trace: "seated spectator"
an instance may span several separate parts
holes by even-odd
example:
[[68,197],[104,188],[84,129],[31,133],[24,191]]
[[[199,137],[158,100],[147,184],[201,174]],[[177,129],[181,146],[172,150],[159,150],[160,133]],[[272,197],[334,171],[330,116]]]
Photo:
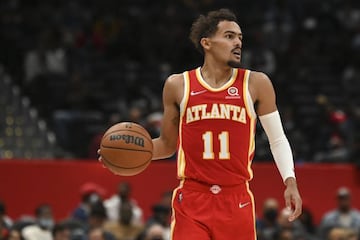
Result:
[[39,34],[36,48],[30,50],[24,54],[24,67],[25,79],[26,83],[30,82],[37,76],[42,74],[51,73],[67,73],[67,58],[65,49],[61,45],[61,32],[56,29],[46,30]]
[[131,198],[130,193],[131,195],[131,187],[129,183],[127,182],[121,182],[118,186],[117,193],[112,196],[109,198],[104,200],[104,205],[107,211],[107,215],[110,221],[111,220],[118,220],[121,215],[119,217],[119,210],[123,202],[130,202],[132,206],[133,215],[132,218],[133,224],[138,225],[142,225],[143,223],[143,213],[142,209],[138,206],[136,200]]
[[117,240],[133,240],[141,233],[143,229],[143,225],[134,224],[133,221],[133,206],[130,202],[126,201],[127,202],[122,202],[118,213],[119,215],[119,219],[106,222],[104,225],[104,230],[108,231],[114,235]]
[[166,240],[170,239],[170,236],[169,236],[167,231],[162,225],[155,223],[147,227],[137,236],[136,240]]
[[356,231],[352,229],[345,229],[346,239],[349,240],[359,240],[360,236],[360,235],[358,235]]
[[166,234],[166,230],[162,225],[156,224],[151,225],[153,226],[148,227],[146,231],[145,230],[145,235],[144,240],[164,240],[169,238],[166,238],[167,232]]
[[339,227],[335,227],[330,229],[327,235],[327,240],[347,240],[346,236],[346,232],[344,228]]
[[309,236],[316,236],[316,226],[313,220],[313,214],[304,202],[304,199],[303,202],[303,208],[302,213],[299,218],[299,220],[303,226],[304,228],[304,229]]
[[278,235],[279,236],[275,238],[278,239],[299,239],[314,240],[315,238],[308,233],[307,232],[304,226],[300,220],[298,218],[294,221],[290,222],[288,219],[291,214],[291,211],[286,208],[285,208],[280,211],[278,219],[279,231],[276,235]]
[[156,224],[156,225],[160,225],[162,226],[164,230],[163,231],[167,233],[167,236],[171,235],[170,234],[170,218],[171,208],[168,207],[168,206],[161,204],[155,204],[152,208],[153,215],[148,219],[146,225],[148,228]]
[[95,183],[90,182],[86,182],[88,183],[83,184],[80,189],[81,201],[79,205],[75,208],[72,214],[72,218],[81,221],[85,224],[88,220],[89,214],[90,213],[91,205],[99,201],[101,201],[104,196],[106,192],[104,188],[99,185]]
[[11,219],[6,215],[6,209],[5,205],[1,200],[0,202],[0,240],[2,236],[3,237],[7,236],[10,229],[13,223]]
[[319,238],[324,239],[330,234],[329,232],[334,228],[338,227],[352,229],[359,234],[360,226],[360,212],[356,209],[352,208],[351,201],[351,194],[349,189],[345,187],[340,187],[337,192],[337,207],[329,212],[325,213],[322,219],[318,230],[319,232]]
[[24,239],[21,234],[21,233],[22,232],[17,229],[11,229],[8,235],[8,236],[7,240],[24,240]]
[[285,229],[287,228],[283,229],[280,230],[278,235],[279,235],[277,239],[280,240],[295,240],[293,231],[290,229]]
[[160,129],[162,122],[163,114],[159,112],[154,112],[150,114],[149,114],[146,119],[146,126],[145,126],[149,133],[152,138],[155,138],[160,136]]
[[35,213],[36,219],[36,223],[25,227],[23,228],[21,233],[25,240],[53,240],[52,231],[52,230],[54,226],[54,220],[53,218],[51,206],[47,204],[42,204],[36,208]]
[[105,239],[115,239],[114,235],[108,231],[106,231],[102,228],[107,220],[106,210],[103,204],[104,203],[100,201],[96,203],[91,205],[90,213],[88,218],[87,229],[88,227],[88,237],[90,237],[89,235],[95,235],[93,236],[94,240],[96,238],[94,237],[99,235],[99,231],[94,231],[93,233],[93,230],[97,229],[101,229],[101,235],[105,237]]
[[172,191],[167,191],[162,194],[162,197],[160,201],[152,206],[152,214],[149,218],[146,223],[146,227],[156,223],[161,225],[170,231],[170,219],[172,207],[171,205],[172,197]]
[[109,118],[104,127],[98,132],[93,135],[90,141],[88,148],[88,156],[86,156],[90,159],[97,159],[99,155],[98,154],[97,152],[101,143],[102,138],[106,130],[111,126],[122,121],[121,114],[117,113],[114,113],[110,114]]
[[256,224],[257,232],[257,233],[259,240],[272,240],[278,233],[280,229],[279,222],[278,224],[279,209],[279,205],[277,200],[273,198],[269,198],[264,201],[262,212],[263,214],[262,218],[258,219]]
[[107,221],[107,217],[106,210],[103,204],[103,202],[99,201],[99,202],[92,204],[90,208],[90,211],[87,223],[89,230],[95,228],[102,228],[104,223]]
[[101,228],[94,228],[89,231],[87,240],[116,240],[113,235],[110,234],[106,232]]
[[62,223],[56,223],[54,227],[52,232],[53,234],[53,240],[70,240],[71,232],[69,228],[64,224]]

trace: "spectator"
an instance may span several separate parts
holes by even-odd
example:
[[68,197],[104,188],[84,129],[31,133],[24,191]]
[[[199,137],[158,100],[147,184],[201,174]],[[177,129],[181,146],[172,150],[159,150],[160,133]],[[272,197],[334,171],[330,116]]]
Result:
[[171,208],[168,207],[168,206],[161,204],[154,204],[152,208],[152,215],[148,220],[146,226],[149,227],[155,224],[160,224],[168,234],[169,236],[170,232],[170,218]]
[[71,232],[70,230],[66,225],[61,223],[56,223],[53,229],[53,240],[70,240]]
[[106,210],[103,204],[103,202],[99,201],[91,205],[88,220],[88,227],[89,229],[98,228],[102,228],[106,220],[107,222],[107,217]]
[[323,121],[319,125],[318,140],[315,142],[318,146],[316,152],[314,156],[314,161],[319,162],[349,162],[351,154],[351,148],[353,144],[353,131],[354,131],[351,120],[348,115],[345,111],[339,108],[334,106],[330,101],[328,97],[323,95],[318,95],[317,100],[319,106],[322,110],[322,117]]
[[8,230],[3,227],[5,226],[1,225],[0,226],[0,240],[7,238],[8,232]]
[[45,31],[39,34],[39,39],[37,43],[37,47],[29,51],[25,54],[24,65],[25,79],[29,85],[37,76],[44,74],[51,73],[66,73],[67,69],[67,64],[66,53],[64,49],[61,45],[61,32],[57,30],[52,31]]
[[11,218],[6,215],[6,207],[4,203],[5,202],[0,201],[0,240],[2,236],[3,237],[7,236],[9,231],[13,224]]
[[287,209],[285,208],[281,210],[278,218],[279,230],[278,234],[277,234],[279,239],[289,239],[314,240],[315,238],[309,234],[307,232],[301,221],[298,219],[292,222],[288,221],[291,212]]
[[263,208],[263,217],[257,220],[256,226],[257,230],[258,239],[261,240],[272,240],[278,233],[280,229],[280,227],[277,220],[279,215],[279,205],[277,200],[273,198],[269,198],[264,201]]
[[86,182],[86,183],[82,185],[80,189],[81,201],[79,205],[74,210],[72,214],[72,218],[79,220],[85,223],[88,221],[89,213],[90,213],[91,205],[96,203],[103,200],[101,199],[105,196],[106,192],[104,188],[99,185],[95,183],[90,182]]
[[346,236],[346,232],[345,229],[344,229],[340,227],[334,227],[328,230],[330,231],[327,234],[327,238],[325,239],[332,240],[347,240]]
[[93,159],[97,159],[98,157],[98,155],[97,150],[98,150],[101,143],[101,141],[105,131],[111,126],[117,123],[121,122],[122,119],[121,114],[117,113],[111,113],[108,120],[101,128],[101,130],[93,135],[89,144],[88,149],[88,158]]
[[150,114],[149,114],[146,119],[146,128],[150,134],[151,137],[154,138],[158,137],[160,134],[160,129],[162,121],[163,114],[159,112],[154,112]]
[[294,237],[293,231],[290,229],[284,228],[286,229],[282,229],[280,230],[278,235],[280,236],[276,239],[281,240],[292,240],[296,239]]
[[171,212],[172,208],[171,202],[172,200],[172,191],[165,191],[162,195],[162,197],[160,201],[152,206],[152,211],[153,215],[148,219],[146,225],[149,226],[155,223],[161,224],[164,228],[169,228]]
[[[69,218],[64,220],[63,220],[55,225],[59,228],[58,233],[59,237],[69,238],[69,240],[86,240],[86,227],[84,223],[78,220],[77,220]],[[56,228],[55,226],[53,234]]]
[[7,240],[24,240],[24,239],[21,234],[21,233],[22,232],[17,229],[11,229],[9,233],[8,238]]
[[143,213],[142,209],[138,206],[136,200],[131,198],[130,196],[131,192],[131,187],[129,183],[127,182],[121,182],[118,186],[117,193],[112,196],[104,201],[104,205],[106,209],[109,220],[118,220],[121,215],[119,215],[119,210],[121,206],[124,202],[128,202],[132,205],[133,215],[132,219],[133,223],[134,224],[138,225],[142,225],[143,223]]
[[109,221],[104,224],[104,230],[108,231],[114,235],[117,240],[135,240],[136,237],[141,233],[143,229],[143,225],[134,224],[132,219],[133,217],[133,206],[130,202],[126,201],[127,202],[122,202],[122,203],[118,212],[119,216],[119,219],[114,221]]
[[54,221],[52,213],[52,209],[50,205],[46,204],[41,204],[43,205],[38,206],[35,211],[36,223],[32,225],[27,226],[22,229],[22,233],[21,233],[25,240],[53,240],[52,231],[52,230],[54,226]]
[[171,239],[166,237],[167,233],[165,229],[162,225],[156,224],[151,225],[153,226],[149,226],[145,232],[145,235],[144,240],[160,240]]
[[337,227],[353,229],[358,235],[360,228],[360,212],[356,209],[352,208],[351,201],[351,193],[349,189],[345,187],[340,187],[337,192],[337,205],[336,209],[330,210],[329,212],[325,213],[322,219],[318,230],[320,239],[324,239],[330,234],[332,234],[328,232],[332,229]]
[[303,207],[303,209],[302,213],[299,218],[299,220],[304,227],[305,230],[309,236],[315,236],[316,234],[316,226],[313,221],[313,215],[309,208],[307,207]]
[[352,229],[345,229],[346,239],[349,240],[357,240],[360,238],[360,234],[359,236],[356,231]]
[[90,230],[88,234],[88,239],[86,240],[115,240],[115,237],[111,234],[105,231],[101,228],[94,228]]
[[104,203],[100,201],[96,203],[91,205],[90,214],[89,213],[88,224],[88,235],[89,239],[91,234],[95,240],[95,236],[99,236],[99,231],[96,231],[96,229],[101,229],[101,234],[106,240],[115,239],[114,235],[108,231],[103,230],[104,225],[107,220],[106,210],[103,204]]

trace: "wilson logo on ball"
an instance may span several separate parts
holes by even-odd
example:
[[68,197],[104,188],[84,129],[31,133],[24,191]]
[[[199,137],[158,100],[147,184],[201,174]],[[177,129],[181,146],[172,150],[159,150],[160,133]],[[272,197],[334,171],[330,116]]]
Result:
[[140,137],[136,137],[131,135],[122,135],[118,134],[120,135],[110,135],[110,141],[114,141],[123,140],[125,143],[130,144],[128,143],[134,144],[138,146],[144,147],[144,139]]

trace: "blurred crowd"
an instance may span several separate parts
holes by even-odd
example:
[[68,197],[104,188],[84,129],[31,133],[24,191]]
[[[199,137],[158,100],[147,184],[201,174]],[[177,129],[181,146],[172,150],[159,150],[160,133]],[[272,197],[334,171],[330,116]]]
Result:
[[318,225],[315,223],[312,213],[306,204],[304,204],[301,216],[292,223],[287,220],[290,214],[289,210],[285,208],[281,209],[277,200],[270,197],[263,202],[262,215],[257,221],[257,225],[258,239],[261,240],[353,240],[360,239],[360,213],[358,209],[352,208],[351,201],[351,192],[346,187],[342,187],[337,190],[336,196],[337,202],[337,206],[325,212]]
[[171,191],[165,192],[159,197],[159,201],[152,206],[152,215],[145,220],[143,210],[138,204],[136,200],[131,197],[131,185],[127,182],[121,182],[112,196],[105,198],[105,189],[101,186],[92,182],[87,182],[82,185],[80,190],[81,198],[77,206],[71,212],[67,218],[58,220],[54,218],[52,205],[45,203],[41,204],[34,210],[34,214],[29,216],[26,215],[14,220],[9,217],[6,213],[6,208],[4,203],[0,201],[0,240],[165,240],[169,239],[169,229],[171,209]]
[[[0,240],[166,240],[170,239],[171,206],[172,192],[168,191],[159,196],[159,201],[153,204],[151,215],[145,219],[142,208],[131,194],[131,185],[125,181],[119,183],[117,190],[108,198],[104,198],[105,190],[99,185],[89,181],[80,187],[81,198],[77,206],[71,212],[67,218],[58,220],[54,219],[52,206],[48,204],[40,204],[34,211],[34,215],[28,216],[23,216],[18,219],[12,219],[7,215],[5,203],[0,202]],[[360,211],[352,207],[351,191],[345,187],[340,187],[334,195],[336,199],[336,206],[324,213],[319,223],[315,222],[311,211],[305,203],[302,215],[296,221],[288,222],[290,211],[282,207],[276,199],[270,197],[260,204],[256,219],[256,229],[259,240],[360,240]]]
[[[56,134],[57,142],[64,150],[58,157],[92,158],[98,136],[115,121],[138,121],[148,128],[153,136],[157,136],[161,119],[161,92],[164,81],[168,75],[198,66],[202,60],[187,38],[192,21],[200,14],[216,8],[226,7],[235,11],[244,35],[242,62],[244,67],[265,72],[270,76],[278,94],[278,105],[282,113],[285,129],[292,144],[297,162],[359,162],[360,74],[360,2],[355,0],[305,1],[289,0],[254,1],[202,0],[151,1],[147,0],[98,1],[90,0],[53,0],[41,1],[3,0],[0,4],[0,60],[17,84]],[[258,130],[256,160],[268,160],[272,158],[264,134]]]

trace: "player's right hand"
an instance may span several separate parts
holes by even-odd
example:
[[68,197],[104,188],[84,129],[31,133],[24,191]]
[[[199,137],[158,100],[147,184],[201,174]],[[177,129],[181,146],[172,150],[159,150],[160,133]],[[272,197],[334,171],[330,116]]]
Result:
[[103,164],[101,165],[105,168],[106,168],[102,160],[101,151],[100,149],[97,150],[98,156],[98,161]]

